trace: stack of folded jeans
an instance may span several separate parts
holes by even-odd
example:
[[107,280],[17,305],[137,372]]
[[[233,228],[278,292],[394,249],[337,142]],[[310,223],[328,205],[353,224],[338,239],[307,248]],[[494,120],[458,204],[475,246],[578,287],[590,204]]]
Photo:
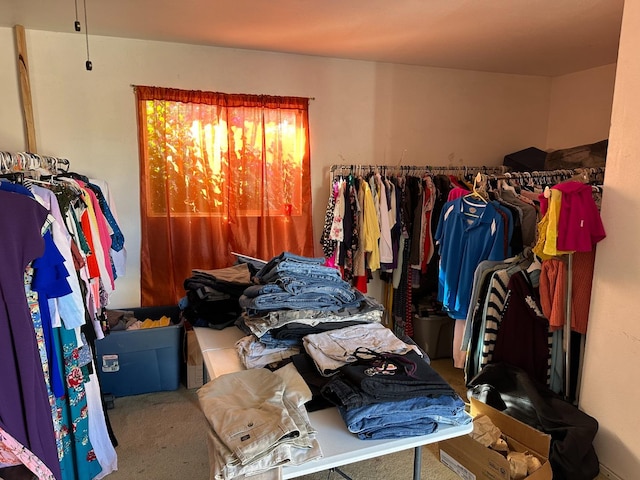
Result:
[[[268,261],[252,278],[254,284],[246,288],[238,301],[243,310],[235,324],[248,335],[235,345],[245,366],[252,365],[270,366],[273,358],[297,353],[302,347],[302,338],[310,334],[362,324],[380,324],[384,310],[382,305],[371,297],[366,297],[341,278],[339,270],[322,265],[325,259],[305,257],[285,252]],[[258,357],[258,353],[264,354],[264,360]]]
[[365,297],[358,307],[352,308],[343,308],[337,311],[330,311],[313,309],[283,310],[264,312],[258,315],[250,315],[245,310],[241,315],[237,325],[247,333],[251,333],[261,338],[269,332],[275,335],[286,336],[287,327],[294,329],[308,327],[313,331],[307,331],[298,338],[310,333],[315,333],[327,329],[326,325],[339,325],[333,328],[340,328],[348,326],[348,322],[354,323],[380,323],[384,312],[383,306],[372,297]]
[[259,283],[246,289],[240,299],[240,305],[251,315],[259,315],[271,311],[286,309],[298,310],[303,309],[326,311],[336,311],[347,308],[358,308],[365,297],[358,291],[352,288],[350,284],[342,279],[338,270],[323,265],[325,259],[304,257],[285,252],[278,256],[272,259],[254,275],[253,280]]

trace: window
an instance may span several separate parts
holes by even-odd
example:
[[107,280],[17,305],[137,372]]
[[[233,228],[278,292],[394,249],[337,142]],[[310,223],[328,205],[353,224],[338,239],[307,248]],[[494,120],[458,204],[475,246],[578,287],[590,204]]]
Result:
[[[309,164],[308,98],[226,94],[136,86],[140,148],[142,226],[142,305],[173,303],[184,294],[182,284],[194,268],[211,269],[229,266],[233,260],[232,251],[260,258],[269,258],[285,250],[304,255],[313,255],[311,223]],[[160,283],[173,286],[165,289]]]

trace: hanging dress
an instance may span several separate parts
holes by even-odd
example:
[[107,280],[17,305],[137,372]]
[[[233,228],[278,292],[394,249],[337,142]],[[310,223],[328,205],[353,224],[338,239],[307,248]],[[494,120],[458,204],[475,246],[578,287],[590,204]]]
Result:
[[41,230],[47,216],[47,210],[30,197],[16,193],[0,191],[0,265],[0,364],[0,427],[35,454],[49,468],[56,478],[61,478],[60,466],[58,460],[52,419],[42,365],[25,293],[24,278],[25,269],[30,262],[42,254],[44,246]]

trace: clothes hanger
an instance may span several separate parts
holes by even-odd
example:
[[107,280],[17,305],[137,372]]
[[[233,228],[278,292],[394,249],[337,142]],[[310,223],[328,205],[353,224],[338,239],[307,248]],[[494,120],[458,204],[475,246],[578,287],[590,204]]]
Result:
[[509,173],[505,173],[504,176],[508,178],[502,178],[498,183],[500,192],[501,191],[505,191],[510,192],[514,194],[517,194],[515,187],[514,187],[510,184],[511,174]]
[[[480,218],[480,215],[475,214],[473,210],[475,208],[484,208],[488,204],[487,200],[478,189],[478,185],[480,185],[483,178],[482,174],[478,172],[478,173],[474,179],[472,191],[462,197],[462,201],[470,207],[471,211],[466,211],[463,209],[465,215],[476,218]],[[481,204],[472,201],[472,199],[479,199],[481,202]]]
[[473,183],[472,191],[468,194],[462,198],[476,198],[480,199],[484,204],[488,203],[487,199],[484,196],[478,189],[483,183],[483,175],[479,172],[475,177]]

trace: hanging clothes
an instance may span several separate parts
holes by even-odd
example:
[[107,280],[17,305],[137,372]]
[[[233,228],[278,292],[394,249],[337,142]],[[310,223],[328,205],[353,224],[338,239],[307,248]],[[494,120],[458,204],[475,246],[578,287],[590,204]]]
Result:
[[497,209],[493,204],[467,197],[461,197],[445,204],[442,210],[435,239],[439,246],[441,261],[438,296],[449,316],[458,320],[466,319],[472,290],[473,275],[478,264],[484,260],[502,260],[506,258],[505,241],[506,236],[504,222]]
[[41,363],[25,294],[24,273],[27,265],[44,252],[44,242],[41,231],[48,214],[46,209],[27,196],[0,190],[0,229],[3,233],[0,237],[0,254],[3,267],[0,271],[0,287],[2,291],[0,311],[0,364],[2,368],[2,387],[0,391],[0,427],[41,459],[57,479],[61,478],[50,407]]
[[[89,280],[87,255],[94,253],[89,248],[91,239],[97,242],[92,245],[101,258],[96,258],[94,275],[100,279],[99,306],[106,306],[117,273],[110,253],[124,250],[124,239],[100,187],[72,179],[40,181],[28,178],[24,174],[18,178],[24,185],[0,181],[0,228],[5,232],[0,239],[0,254],[6,256],[0,278],[1,298],[12,298],[0,310],[0,361],[3,366],[0,394],[0,428],[8,434],[0,440],[0,457],[10,449],[13,438],[43,464],[26,465],[40,478],[55,478],[59,480],[88,480],[101,478],[117,468],[117,457],[110,437],[89,343],[103,334],[96,311],[88,313]],[[94,451],[93,443],[100,446]]]
[[[503,362],[518,366],[539,382],[546,385],[555,392],[569,396],[563,381],[570,375],[576,377],[575,370],[563,372],[564,358],[563,345],[571,341],[566,339],[567,330],[563,331],[567,309],[571,311],[570,331],[585,335],[587,328],[596,243],[606,237],[593,193],[601,194],[590,185],[573,180],[573,172],[562,172],[571,175],[570,179],[544,190],[538,189],[527,194],[524,188],[517,194],[524,203],[516,205],[522,210],[524,220],[525,203],[533,207],[538,217],[537,238],[532,252],[536,255],[530,265],[517,263],[510,266],[506,264],[478,265],[474,279],[473,307],[467,317],[463,348],[467,350],[465,374],[468,381],[491,363]],[[501,199],[515,204],[512,191],[503,189]],[[573,288],[569,299],[566,284],[570,274]],[[523,229],[523,238],[530,238],[531,233]],[[571,274],[566,266],[572,264]],[[554,178],[554,173],[544,181]]]

